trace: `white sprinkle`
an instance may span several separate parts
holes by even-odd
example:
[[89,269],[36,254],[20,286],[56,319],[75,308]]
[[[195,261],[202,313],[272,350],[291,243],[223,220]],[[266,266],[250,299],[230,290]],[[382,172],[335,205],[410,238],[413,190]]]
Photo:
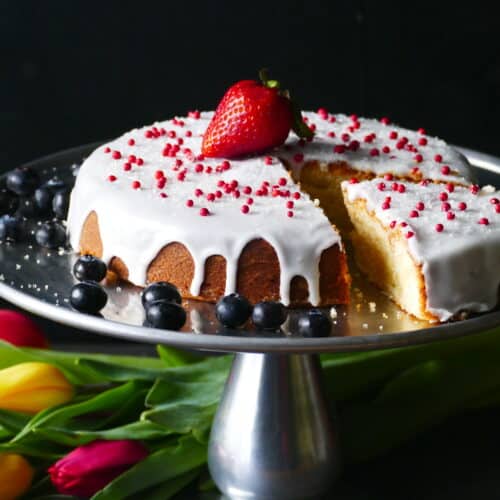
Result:
[[376,303],[374,302],[369,302],[369,309],[371,313],[377,312],[376,311]]

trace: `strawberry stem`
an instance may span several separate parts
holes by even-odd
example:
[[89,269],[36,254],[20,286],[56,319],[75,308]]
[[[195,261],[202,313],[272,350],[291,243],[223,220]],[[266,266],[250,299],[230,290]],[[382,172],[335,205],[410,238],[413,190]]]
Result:
[[291,98],[288,90],[280,90],[280,81],[269,79],[269,73],[267,68],[262,68],[259,72],[259,77],[263,85],[268,88],[279,90],[279,94],[288,99],[292,110],[293,118],[292,129],[298,137],[306,139],[310,139],[314,136],[314,132],[309,127],[303,120],[300,108]]

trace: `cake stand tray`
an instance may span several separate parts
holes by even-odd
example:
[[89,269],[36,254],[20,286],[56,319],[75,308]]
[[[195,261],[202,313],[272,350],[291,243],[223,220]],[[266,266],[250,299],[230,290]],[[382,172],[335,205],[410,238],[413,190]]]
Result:
[[[500,325],[500,310],[440,325],[417,320],[402,312],[386,297],[364,280],[351,262],[353,281],[351,304],[328,310],[333,322],[331,337],[322,338],[303,338],[294,333],[298,311],[291,311],[287,321],[280,332],[270,334],[248,330],[223,330],[215,319],[213,305],[194,301],[184,302],[189,318],[182,332],[152,329],[143,326],[144,319],[138,288],[120,284],[107,287],[109,301],[99,317],[81,314],[72,310],[68,300],[70,289],[75,282],[71,270],[75,257],[71,251],[41,249],[29,239],[21,244],[0,243],[0,297],[31,312],[63,324],[104,335],[140,342],[165,344],[188,349],[237,353],[213,426],[209,449],[209,466],[213,477],[222,492],[232,498],[297,498],[316,497],[327,491],[339,470],[337,437],[329,407],[323,395],[318,352],[360,351],[420,344],[474,334]],[[82,159],[99,144],[90,144],[45,157],[26,165],[38,170],[43,178],[57,176],[68,183],[72,183]],[[500,185],[500,158],[459,147],[470,160],[480,184]]]

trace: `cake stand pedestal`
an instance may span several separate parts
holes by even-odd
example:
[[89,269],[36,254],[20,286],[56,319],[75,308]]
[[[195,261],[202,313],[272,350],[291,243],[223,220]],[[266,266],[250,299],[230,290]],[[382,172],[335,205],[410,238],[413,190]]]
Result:
[[213,478],[220,490],[230,498],[255,499],[279,499],[314,498],[328,491],[339,470],[339,456],[336,434],[328,403],[324,397],[321,368],[318,355],[239,353],[235,357],[222,399],[213,424],[209,447],[209,467]]
[[[142,327],[143,313],[137,290],[117,286],[108,288],[108,304],[100,317],[89,316],[72,311],[67,297],[74,282],[71,272],[74,256],[71,252],[60,252],[41,249],[29,241],[12,245],[0,244],[0,297],[40,316],[87,331],[128,340],[199,350],[236,353],[233,364],[213,426],[209,447],[209,467],[215,482],[224,494],[232,498],[251,499],[286,499],[318,497],[328,491],[340,469],[339,450],[335,421],[323,392],[318,353],[356,351],[408,346],[454,338],[481,332],[500,325],[500,311],[496,310],[470,319],[441,325],[431,325],[416,321],[403,313],[383,295],[354,272],[353,308],[339,308],[338,317],[332,328],[332,336],[324,338],[301,338],[288,331],[268,336],[258,332],[218,331],[220,325],[214,320],[213,305],[193,302],[187,305],[189,321],[184,332],[158,330]],[[78,166],[72,165],[95,148],[96,143],[48,156],[27,165],[40,171],[42,178],[55,175],[71,183]],[[480,183],[500,186],[500,159],[474,151],[461,149],[475,167]]]

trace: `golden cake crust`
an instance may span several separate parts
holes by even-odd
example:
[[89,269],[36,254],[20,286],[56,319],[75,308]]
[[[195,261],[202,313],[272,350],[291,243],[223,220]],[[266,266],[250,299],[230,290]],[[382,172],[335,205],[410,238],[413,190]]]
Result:
[[[182,297],[214,302],[224,295],[226,278],[226,259],[219,255],[210,256],[206,261],[204,279],[199,296],[192,296],[189,291],[194,272],[194,262],[188,249],[180,243],[175,242],[164,246],[151,263],[147,271],[147,282],[168,281],[177,286]],[[253,303],[268,300],[279,300],[280,270],[279,261],[273,246],[263,239],[256,239],[249,242],[241,253],[238,264],[237,291]],[[321,305],[347,304],[349,300],[350,277],[345,254],[337,244],[323,251],[319,264]],[[98,217],[95,212],[91,212],[85,221],[80,238],[80,253],[102,257],[103,247],[100,233]],[[290,297],[292,306],[302,306],[311,305],[308,301],[308,286],[304,278],[297,276],[292,279]],[[121,279],[128,281],[128,268],[119,256],[114,256],[107,267]]]

